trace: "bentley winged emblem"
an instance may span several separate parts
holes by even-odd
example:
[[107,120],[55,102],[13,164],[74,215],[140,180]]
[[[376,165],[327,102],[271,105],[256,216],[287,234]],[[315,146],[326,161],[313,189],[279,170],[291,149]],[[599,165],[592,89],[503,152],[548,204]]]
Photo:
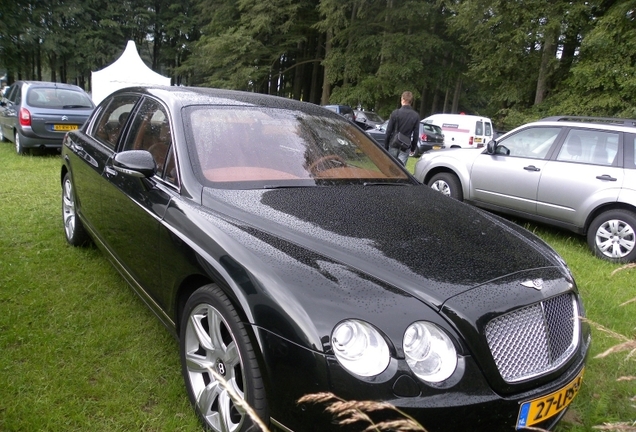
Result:
[[527,280],[521,283],[521,285],[529,288],[533,288],[537,290],[541,290],[543,287],[543,281],[541,278],[537,278],[539,279]]

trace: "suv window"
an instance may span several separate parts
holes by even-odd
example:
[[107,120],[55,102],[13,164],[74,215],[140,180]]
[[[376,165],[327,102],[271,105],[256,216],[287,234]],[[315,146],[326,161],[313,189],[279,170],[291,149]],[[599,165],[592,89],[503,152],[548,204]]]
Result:
[[509,151],[508,156],[525,157],[540,159],[544,159],[561,130],[561,127],[530,127],[514,134],[499,142],[500,146],[505,146]]
[[571,161],[579,163],[589,164],[604,165],[608,166],[613,165],[615,159],[618,152],[619,133],[614,132],[608,132],[592,130],[587,130],[571,129],[568,134],[557,157],[558,161]]

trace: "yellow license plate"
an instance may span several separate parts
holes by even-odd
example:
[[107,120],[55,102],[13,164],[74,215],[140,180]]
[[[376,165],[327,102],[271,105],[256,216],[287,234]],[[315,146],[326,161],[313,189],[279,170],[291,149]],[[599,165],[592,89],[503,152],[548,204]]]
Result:
[[437,145],[435,145],[431,148],[434,150],[438,150],[441,149],[441,146]]
[[78,125],[66,124],[56,124],[54,125],[53,126],[53,130],[58,131],[66,131],[77,130],[79,126]]
[[546,396],[530,401],[525,402],[521,405],[517,425],[517,429],[521,429],[535,425],[548,419],[554,416],[566,408],[572,401],[581,388],[584,370],[583,368],[576,378],[563,388]]

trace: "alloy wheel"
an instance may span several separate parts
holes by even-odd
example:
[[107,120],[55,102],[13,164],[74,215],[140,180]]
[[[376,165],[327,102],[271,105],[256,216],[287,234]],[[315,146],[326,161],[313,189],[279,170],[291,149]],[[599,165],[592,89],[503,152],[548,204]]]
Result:
[[[206,425],[214,431],[226,431],[231,432],[240,430],[246,414],[244,409],[234,402],[228,388],[241,399],[245,398],[244,391],[244,377],[242,360],[237,346],[236,339],[228,324],[220,312],[209,304],[200,304],[194,308],[190,314],[185,333],[185,366],[197,409],[205,421]],[[213,376],[210,369],[222,378],[226,385]]]
[[73,195],[72,184],[70,178],[66,177],[63,186],[63,200],[62,204],[63,214],[63,220],[65,232],[67,239],[72,239],[74,235],[75,231],[76,217],[74,196]]

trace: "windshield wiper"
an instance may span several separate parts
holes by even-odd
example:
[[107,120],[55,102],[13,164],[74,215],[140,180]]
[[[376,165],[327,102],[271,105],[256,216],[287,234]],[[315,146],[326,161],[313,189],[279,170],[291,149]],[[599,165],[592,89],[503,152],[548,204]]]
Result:
[[317,185],[265,185],[264,184],[263,189],[278,189],[297,188],[302,188],[317,187]]
[[409,183],[405,183],[385,182],[364,182],[363,185],[366,186],[403,186],[412,185]]

